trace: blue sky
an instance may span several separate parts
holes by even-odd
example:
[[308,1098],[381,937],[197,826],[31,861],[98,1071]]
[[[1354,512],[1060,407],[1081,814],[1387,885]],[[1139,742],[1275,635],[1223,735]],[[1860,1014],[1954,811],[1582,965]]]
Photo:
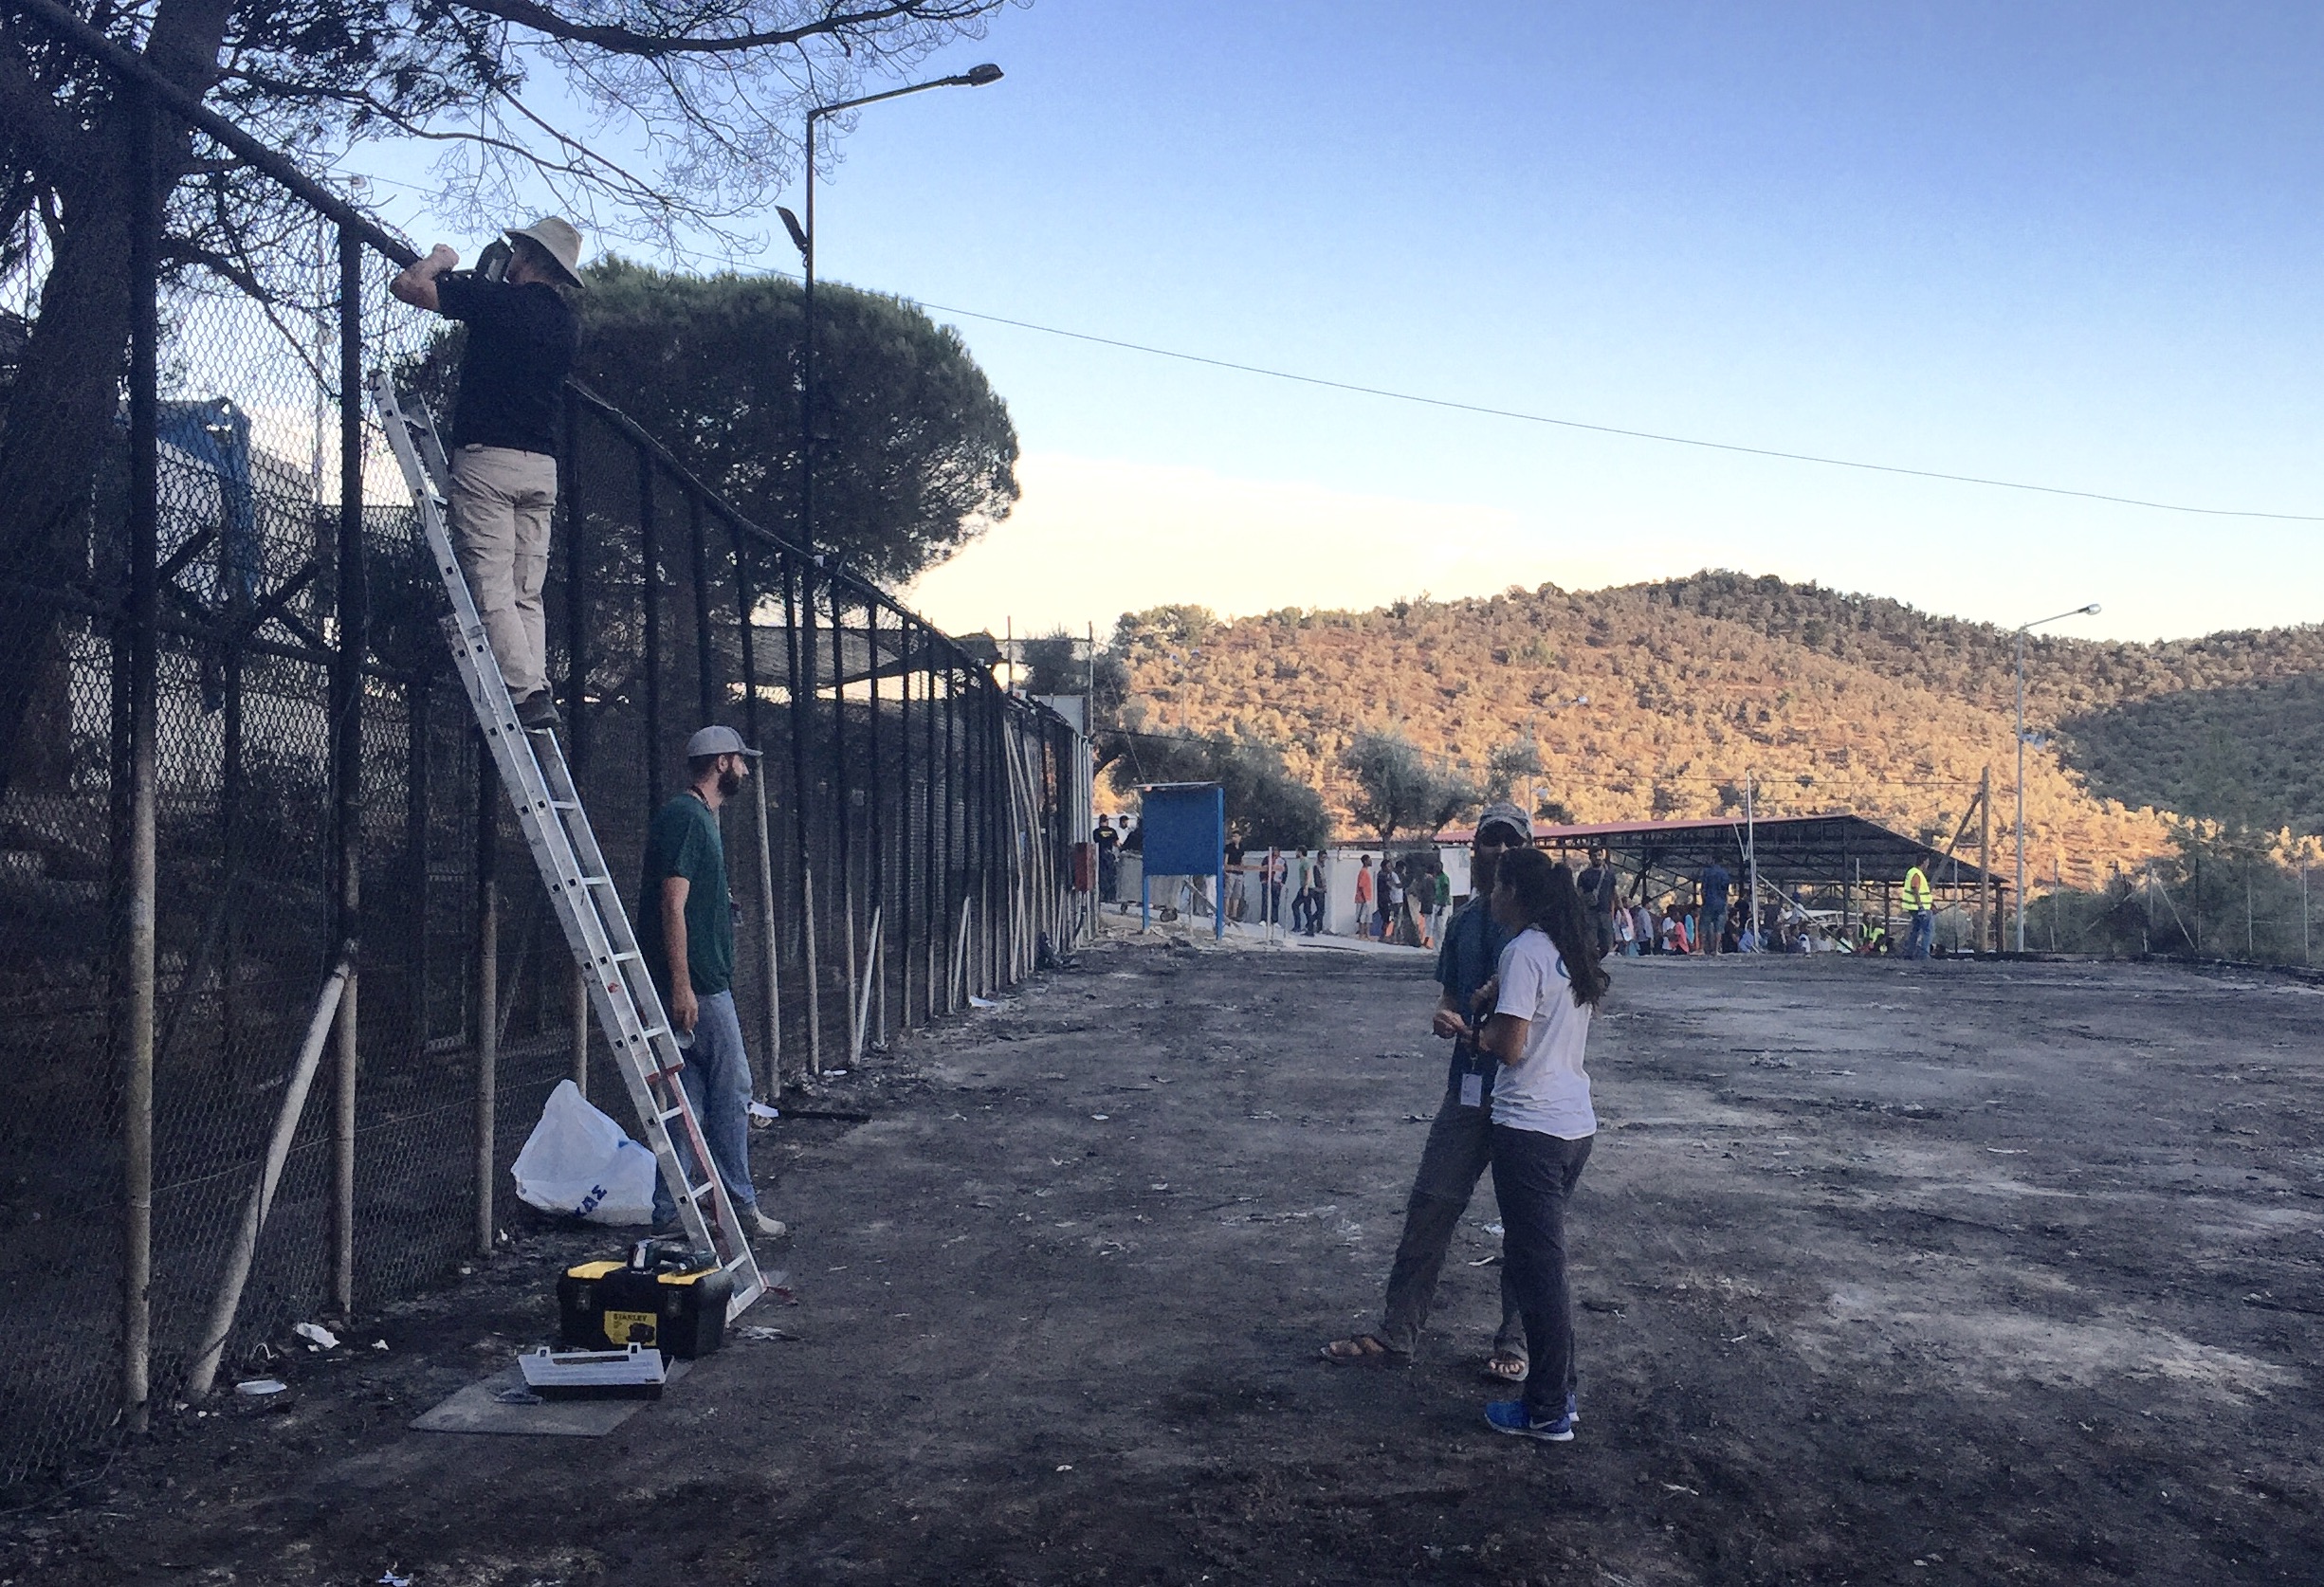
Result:
[[[937,91],[866,110],[817,194],[824,273],[924,301],[1342,380],[1600,423],[2197,504],[2324,514],[2315,457],[2323,107],[2314,90],[2324,10],[2298,5],[1411,5],[1038,0],[932,64],[931,74],[994,59],[1009,75],[993,87]],[[1027,456],[1020,513],[913,593],[951,627],[1107,624],[1124,607],[1181,598],[1233,611],[1479,593],[1515,582],[1585,586],[1723,565],[1894,595],[1946,612],[2012,623],[2095,598],[2107,610],[2074,631],[2141,638],[2324,618],[2324,525],[2200,518],[1676,448],[1318,390],[956,319],[1015,413]]]

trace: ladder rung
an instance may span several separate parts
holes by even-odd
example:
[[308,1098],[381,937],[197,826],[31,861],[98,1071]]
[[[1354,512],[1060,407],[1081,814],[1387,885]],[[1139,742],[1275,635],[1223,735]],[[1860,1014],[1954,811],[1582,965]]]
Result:
[[659,1117],[661,1122],[666,1124],[672,1119],[682,1116],[686,1110],[684,1105],[672,1107],[660,1113]]
[[689,1186],[687,1190],[688,1199],[698,1202],[709,1195],[714,1188],[715,1181],[706,1181],[699,1186]]
[[576,811],[582,808],[580,800],[567,800],[552,799],[547,801],[549,808],[561,811]]

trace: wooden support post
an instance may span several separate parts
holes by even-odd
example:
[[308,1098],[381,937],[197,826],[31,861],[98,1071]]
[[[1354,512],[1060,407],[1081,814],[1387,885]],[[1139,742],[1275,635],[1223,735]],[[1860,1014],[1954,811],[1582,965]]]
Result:
[[1981,810],[1979,849],[1980,873],[1978,920],[1979,946],[1982,951],[1999,951],[1998,889],[1990,869],[1990,848],[1992,825],[1991,773],[1988,765],[1982,772],[1979,798]]
[[[363,245],[356,230],[342,226],[339,233],[340,491],[338,552],[338,641],[333,659],[333,833],[338,888],[339,937],[351,944],[359,939],[363,665],[367,649],[368,603],[364,561],[361,299],[363,286]],[[356,960],[350,954],[339,1000],[333,1121],[332,1297],[339,1317],[349,1317],[354,1310],[356,1163],[358,1070],[358,987]]]
[[156,113],[150,93],[133,89],[127,163],[131,173],[129,445],[127,668],[127,854],[125,900],[126,1014],[122,1055],[123,1232],[121,1404],[126,1423],[133,1433],[146,1431],[150,1385],[156,921],[156,780],[158,576],[158,248],[160,226]]

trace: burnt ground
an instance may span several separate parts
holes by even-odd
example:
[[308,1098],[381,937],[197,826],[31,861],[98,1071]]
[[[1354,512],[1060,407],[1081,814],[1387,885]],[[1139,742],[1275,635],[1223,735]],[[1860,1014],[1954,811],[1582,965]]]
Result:
[[2131,964],[1654,960],[1623,964],[1590,1052],[1604,1124],[1575,1211],[1583,1421],[1574,1444],[1543,1448],[1486,1432],[1477,1365],[1494,1313],[1491,1190],[1472,1208],[1422,1359],[1408,1371],[1327,1366],[1316,1346],[1373,1317],[1442,1063],[1423,1023],[1432,988],[1416,958],[1112,946],[825,1092],[877,1115],[868,1126],[787,1122],[759,1140],[760,1176],[800,1232],[779,1255],[799,1304],[747,1314],[798,1339],[735,1344],[605,1441],[464,1437],[409,1432],[409,1417],[551,1329],[550,1272],[604,1235],[535,1228],[460,1286],[359,1324],[337,1358],[294,1356],[280,1407],[176,1418],[79,1486],[0,1516],[0,1582],[367,1583],[392,1567],[422,1587],[613,1582],[2306,1582],[2324,1578],[2315,1350],[2324,1311],[2324,1000],[2299,982]]

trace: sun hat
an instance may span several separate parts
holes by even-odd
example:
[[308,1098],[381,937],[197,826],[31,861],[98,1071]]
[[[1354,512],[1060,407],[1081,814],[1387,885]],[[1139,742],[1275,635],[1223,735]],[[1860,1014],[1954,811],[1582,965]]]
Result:
[[509,238],[529,240],[545,251],[558,266],[571,284],[577,287],[585,285],[578,273],[581,240],[576,228],[561,217],[548,216],[536,221],[529,227],[511,229],[505,233]]
[[712,725],[697,730],[686,742],[686,757],[689,760],[727,754],[737,754],[753,758],[760,757],[761,752],[746,747],[737,730],[723,725]]

